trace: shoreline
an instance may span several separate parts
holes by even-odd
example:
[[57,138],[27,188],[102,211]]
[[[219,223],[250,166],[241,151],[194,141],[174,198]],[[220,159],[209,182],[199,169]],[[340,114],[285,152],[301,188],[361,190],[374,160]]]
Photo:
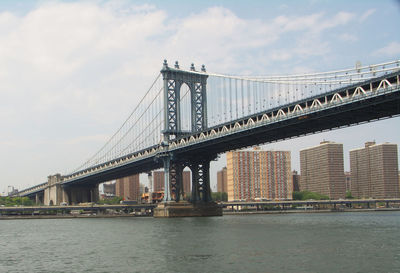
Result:
[[5,215],[0,216],[0,220],[16,220],[37,219],[66,219],[85,218],[112,218],[133,217],[152,217],[152,215],[133,215],[129,214],[113,215],[71,215],[68,214],[64,215],[19,215],[3,216]]
[[400,208],[374,208],[366,209],[368,208],[364,209],[323,209],[317,210],[313,209],[303,210],[282,210],[250,211],[223,211],[223,215],[246,215],[267,214],[282,214],[303,213],[331,213],[352,212],[381,212],[396,211],[400,211]]
[[[271,214],[293,214],[300,213],[298,214],[311,213],[330,213],[363,212],[385,212],[400,211],[400,208],[371,208],[369,209],[338,209],[340,210],[329,209],[313,210],[315,209],[301,210],[283,210],[249,211],[224,211],[222,216],[227,215],[248,215]],[[123,214],[110,215],[105,214],[95,215],[87,215],[83,214],[79,215],[74,215],[66,214],[64,215],[13,215],[9,216],[5,215],[0,216],[0,220],[16,220],[39,219],[59,219],[96,218],[113,218],[136,217],[153,217],[153,215],[145,215]]]

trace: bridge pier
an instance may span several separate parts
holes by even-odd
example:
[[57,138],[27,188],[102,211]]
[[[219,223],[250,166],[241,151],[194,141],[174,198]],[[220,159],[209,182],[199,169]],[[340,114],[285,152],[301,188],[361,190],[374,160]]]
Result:
[[171,201],[170,188],[170,181],[169,177],[170,173],[170,162],[171,160],[169,155],[167,154],[168,155],[164,155],[162,159],[163,160],[164,172],[164,196],[163,201],[166,202]]
[[183,170],[187,161],[172,161],[170,156],[167,157],[163,157],[164,162],[168,162],[164,166],[166,188],[169,191],[165,191],[164,197],[167,195],[169,199],[164,198],[164,202],[160,203],[154,210],[153,217],[188,217],[211,216],[222,216],[222,207],[212,201],[211,197],[209,173],[210,161],[209,159],[202,160],[191,163],[188,164],[192,172],[192,193],[190,202],[180,200],[183,194],[182,175]]
[[35,204],[38,205],[43,204],[44,202],[44,194],[42,193],[36,193],[35,196]]
[[209,171],[210,165],[210,161],[211,160],[207,159],[199,161],[195,162],[190,165],[190,168],[192,172],[192,193],[191,202],[212,202],[210,187]]
[[60,203],[64,202],[63,196],[64,198],[63,190],[64,192],[64,190],[60,182],[62,181],[62,176],[59,174],[54,174],[56,175],[52,175],[48,176],[48,186],[44,191],[44,196],[43,201],[44,205],[60,205]]
[[99,199],[98,185],[96,184],[97,185],[81,186],[72,186],[64,187],[64,202],[66,202],[69,204],[75,204],[93,202],[97,202]]

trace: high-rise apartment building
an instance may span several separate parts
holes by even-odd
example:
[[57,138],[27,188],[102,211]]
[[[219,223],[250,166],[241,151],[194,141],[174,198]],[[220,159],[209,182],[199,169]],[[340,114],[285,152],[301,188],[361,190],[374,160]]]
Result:
[[300,191],[300,176],[297,171],[293,171],[292,173],[293,179],[293,191],[298,191],[296,192]]
[[351,172],[345,172],[345,182],[346,192],[350,191],[351,193]]
[[378,144],[378,145],[373,142],[366,142],[364,148],[356,149],[350,151],[351,186],[352,196],[359,198],[400,198],[398,176],[398,158],[397,145],[388,143]]
[[[153,174],[153,191],[164,191],[164,171],[154,171]],[[191,192],[191,172],[189,171],[183,171],[182,175],[183,185],[184,192],[187,193]]]
[[164,172],[162,171],[153,171],[153,191],[164,191]]
[[217,172],[217,192],[227,192],[227,168],[225,167],[223,167],[223,169]]
[[140,193],[139,178],[139,174],[135,174],[137,175],[134,175],[122,178],[116,180],[115,188],[116,194],[116,196],[120,196],[126,200],[140,200]]
[[318,193],[329,196],[330,199],[336,199],[345,198],[345,181],[344,174],[343,151],[343,144],[326,141],[322,141],[319,146],[305,149],[300,151],[300,166],[301,170],[300,187],[303,192],[304,190]]
[[292,183],[291,160],[291,156],[289,151],[262,151],[257,149],[252,151],[233,151],[227,153],[227,185],[228,201],[239,200],[253,200],[260,199],[279,200],[292,199]]

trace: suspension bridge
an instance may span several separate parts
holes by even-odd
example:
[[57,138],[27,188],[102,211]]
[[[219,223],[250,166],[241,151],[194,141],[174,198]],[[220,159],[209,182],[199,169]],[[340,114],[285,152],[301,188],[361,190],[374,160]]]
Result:
[[209,172],[210,162],[220,154],[227,151],[262,144],[396,116],[400,114],[400,59],[390,62],[328,72],[297,75],[265,76],[234,76],[206,72],[204,64],[199,71],[192,64],[189,70],[181,69],[177,61],[171,68],[165,60],[160,72],[134,110],[107,142],[89,159],[69,174],[49,176],[48,181],[19,192],[20,196],[36,197],[36,200],[48,205],[63,202],[74,203],[96,200],[97,184],[130,175],[149,172],[160,168],[164,168],[164,201],[179,201],[183,193],[182,180],[182,172],[185,167],[189,167],[192,174],[192,184],[191,203],[206,203],[211,201]]

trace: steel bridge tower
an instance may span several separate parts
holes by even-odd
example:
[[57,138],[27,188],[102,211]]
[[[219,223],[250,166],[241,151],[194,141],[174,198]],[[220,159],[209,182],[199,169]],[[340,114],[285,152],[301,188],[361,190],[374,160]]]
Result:
[[[165,59],[161,72],[163,79],[164,87],[164,117],[163,142],[164,152],[159,154],[158,158],[163,161],[164,171],[164,201],[179,201],[183,195],[182,174],[184,167],[190,167],[192,174],[192,185],[191,202],[210,202],[211,198],[209,173],[210,161],[214,159],[215,155],[210,154],[209,157],[200,157],[193,156],[189,158],[179,158],[172,152],[168,150],[168,144],[170,141],[185,135],[207,130],[207,102],[206,89],[208,76],[206,73],[205,66],[203,65],[200,72],[195,71],[194,63],[191,66],[190,71],[179,70],[178,62],[176,62],[174,68],[169,67]],[[182,131],[182,118],[187,118],[181,116],[181,93],[180,95],[181,87],[186,84],[190,91],[191,127],[191,131]]]

